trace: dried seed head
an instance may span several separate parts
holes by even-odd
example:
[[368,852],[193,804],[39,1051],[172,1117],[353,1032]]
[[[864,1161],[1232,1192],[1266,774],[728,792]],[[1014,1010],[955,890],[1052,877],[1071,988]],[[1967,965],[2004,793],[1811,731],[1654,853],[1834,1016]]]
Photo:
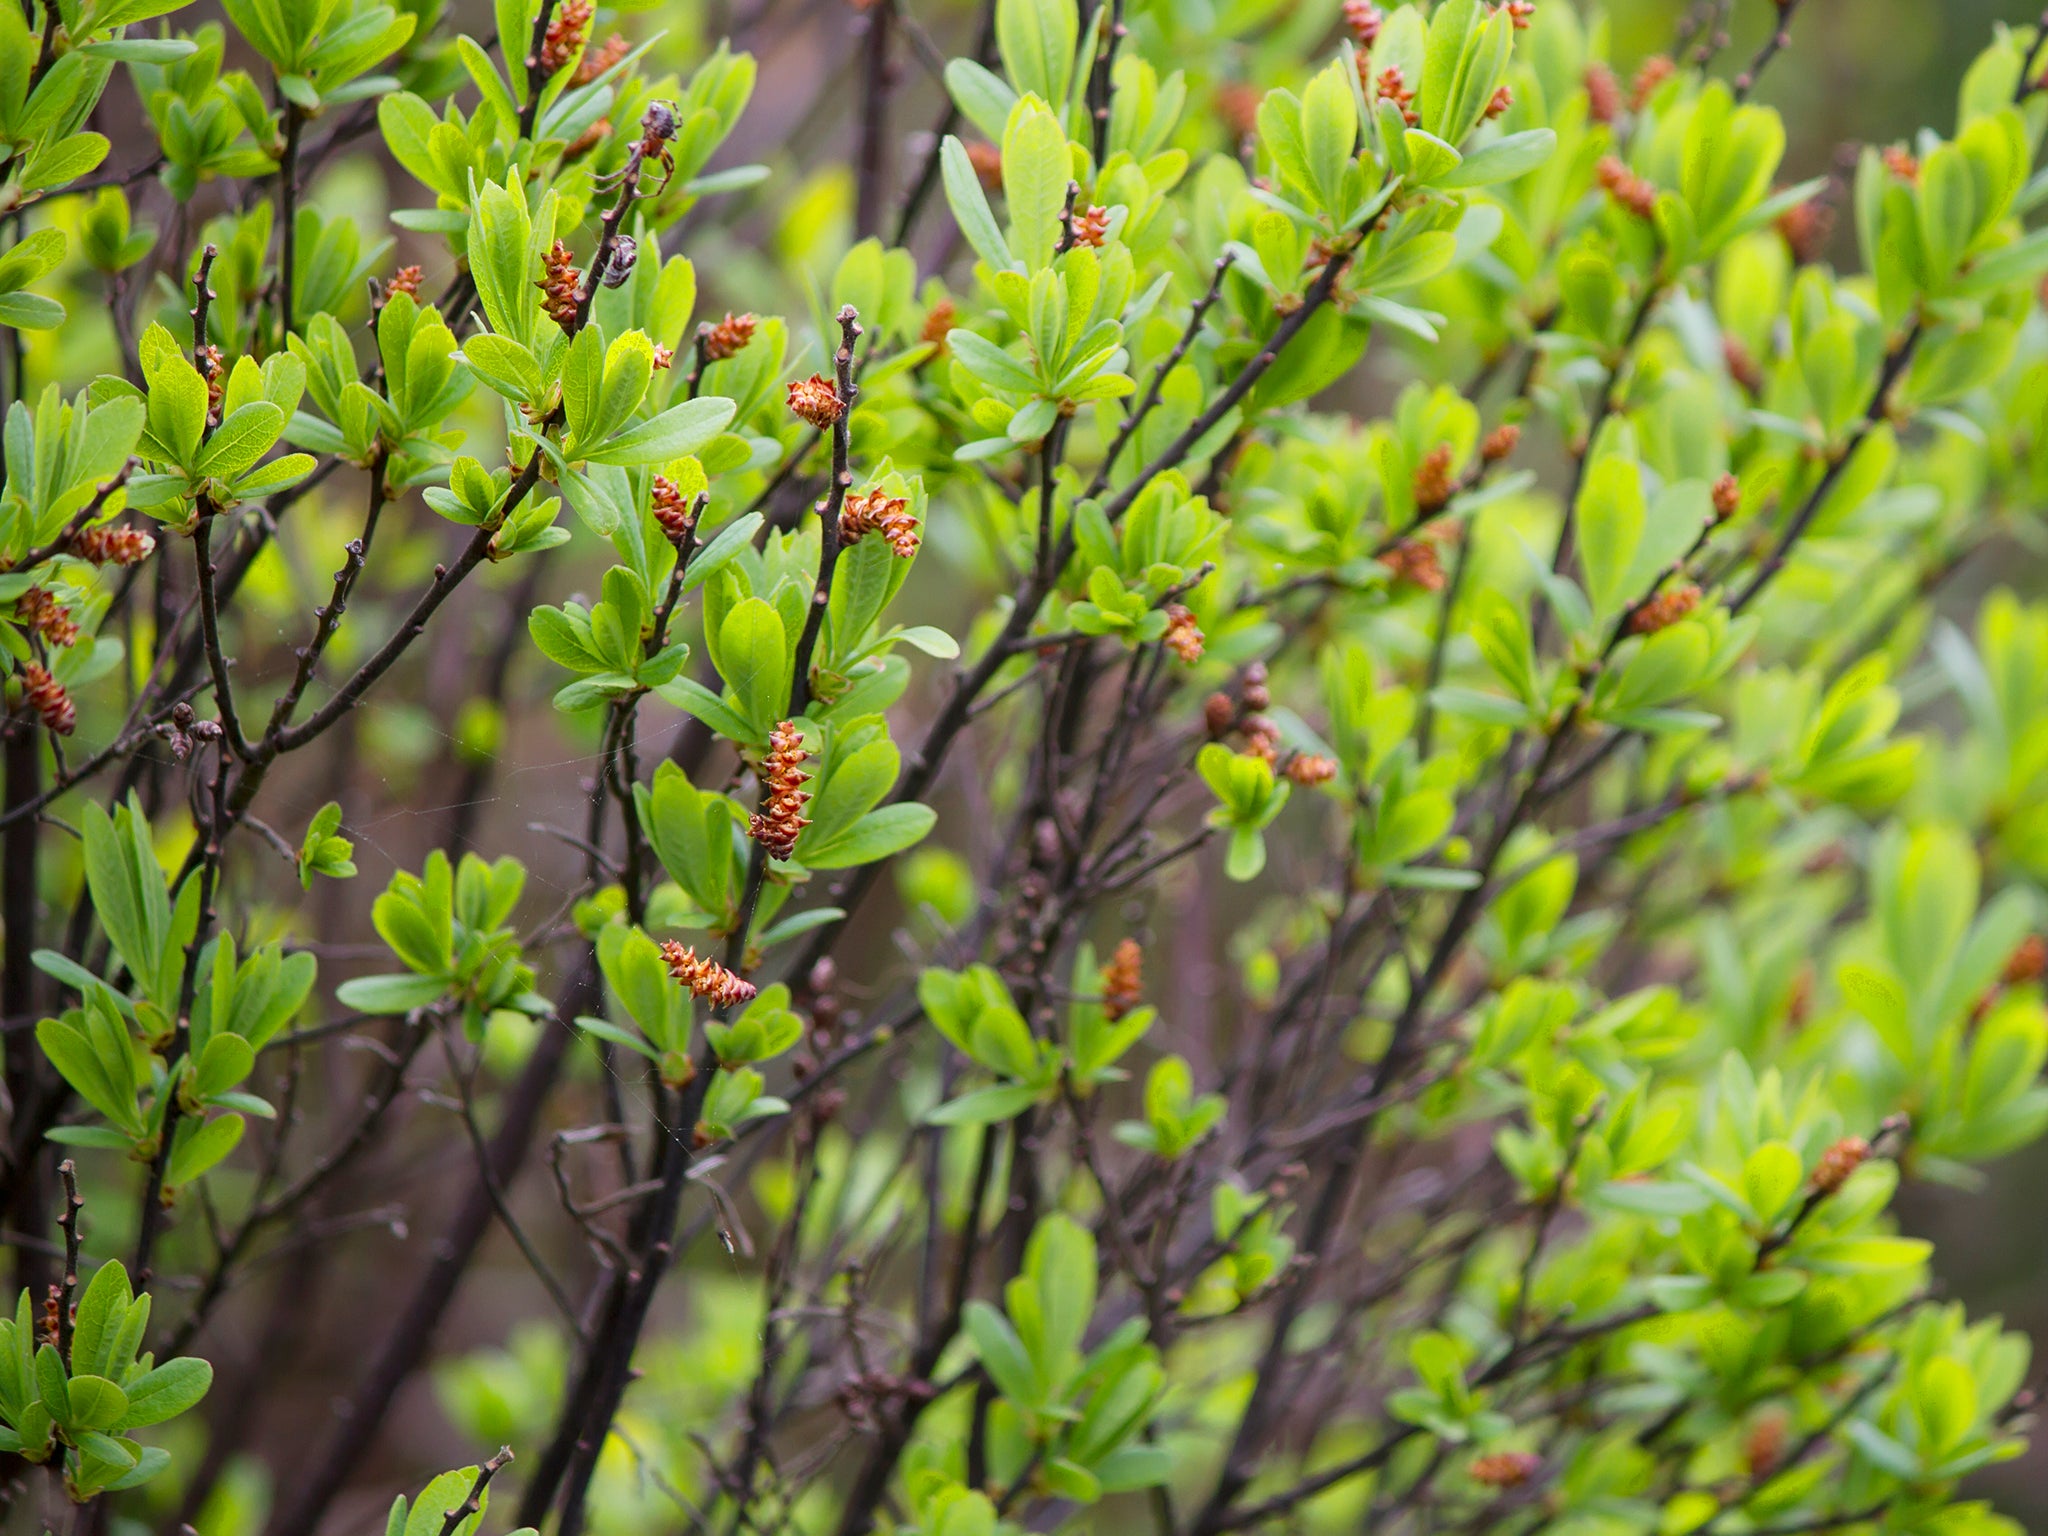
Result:
[[1450,501],[1455,490],[1454,473],[1454,451],[1450,444],[1438,444],[1427,453],[1412,477],[1412,490],[1418,513],[1424,516],[1431,516],[1442,510]]
[[723,361],[736,355],[748,345],[754,336],[759,321],[752,312],[736,316],[729,312],[722,321],[702,328],[700,332],[707,361]]
[[544,261],[544,276],[534,284],[542,291],[542,310],[565,332],[574,326],[579,304],[580,274],[573,264],[571,251],[563,241],[556,239],[553,243]]
[[630,43],[622,34],[613,31],[597,49],[586,51],[573,76],[573,82],[578,85],[588,84],[618,64],[630,51]]
[[15,622],[39,635],[50,646],[63,647],[73,644],[79,636],[78,626],[70,617],[68,608],[60,604],[48,590],[39,586],[31,586],[15,600]]
[[1507,1489],[1523,1486],[1541,1466],[1540,1459],[1533,1453],[1521,1451],[1503,1451],[1483,1454],[1474,1459],[1468,1472],[1475,1482],[1490,1488]]
[[1811,1186],[1817,1193],[1830,1194],[1837,1192],[1851,1175],[1870,1157],[1871,1149],[1867,1141],[1860,1137],[1850,1136],[1838,1140],[1824,1152],[1812,1175]]
[[1648,57],[1640,67],[1632,83],[1631,104],[1632,110],[1640,112],[1662,84],[1676,73],[1676,65],[1672,59],[1661,54]]
[[1100,968],[1104,1014],[1112,1021],[1119,1020],[1136,1008],[1142,999],[1142,947],[1133,939],[1127,937],[1120,941],[1109,962]]
[[611,256],[605,267],[601,280],[604,288],[617,289],[630,279],[637,261],[638,250],[637,241],[629,235],[619,235],[615,240]]
[[1507,112],[1513,105],[1514,97],[1510,88],[1504,85],[1497,88],[1483,114],[1486,120],[1496,120]]
[[1445,583],[1445,576],[1436,548],[1428,542],[1417,538],[1403,541],[1381,558],[1381,563],[1388,567],[1397,583],[1404,582],[1431,593],[1441,591]]
[[1091,206],[1083,213],[1076,216],[1073,222],[1073,245],[1100,248],[1109,232],[1110,210],[1101,206]]
[[1383,11],[1369,0],[1345,0],[1342,10],[1343,19],[1358,49],[1362,51],[1370,50],[1381,32],[1385,18]]
[[1297,753],[1289,761],[1285,770],[1285,776],[1298,787],[1311,788],[1328,782],[1335,778],[1339,765],[1332,759],[1325,756]]
[[[1380,72],[1372,83],[1374,97],[1392,102],[1409,126],[1417,126],[1420,122],[1419,114],[1412,107],[1416,91],[1407,85],[1403,71],[1399,66],[1390,66]],[[1362,57],[1360,68],[1365,68]]]
[[871,532],[882,534],[897,558],[909,560],[917,553],[920,542],[920,530],[915,518],[909,511],[907,498],[891,496],[879,488],[872,487],[860,496],[846,498],[838,520],[842,544],[852,545]]
[[651,503],[654,516],[672,545],[681,548],[693,533],[699,514],[698,508],[690,504],[678,486],[666,476],[657,474],[652,479]]
[[1597,124],[1612,124],[1620,114],[1622,107],[1620,87],[1611,69],[1603,62],[1595,61],[1587,66],[1583,79],[1589,102],[1589,118]]
[[1597,169],[1598,181],[1614,200],[1638,218],[1649,220],[1654,213],[1656,190],[1652,184],[1633,173],[1620,158],[1609,155],[1600,160]]
[[423,275],[421,267],[415,264],[403,266],[396,270],[387,286],[387,295],[402,293],[413,297],[417,296]]
[[1512,456],[1518,447],[1521,436],[1521,427],[1514,423],[1506,423],[1494,429],[1484,440],[1481,449],[1482,460],[1487,463],[1498,463]]
[[846,409],[833,383],[821,374],[813,374],[809,379],[792,382],[787,388],[787,401],[789,409],[800,418],[820,430],[829,429],[839,422]]
[[804,788],[810,777],[801,767],[807,758],[801,731],[793,721],[783,721],[771,732],[769,753],[760,772],[763,791],[761,806],[750,818],[748,832],[774,859],[789,860],[804,828],[810,823],[803,813],[811,794]]
[[757,988],[713,959],[698,956],[693,949],[677,941],[667,941],[661,947],[662,956],[672,978],[719,1009],[751,1001],[757,994]]
[[581,51],[586,40],[594,13],[593,0],[563,0],[546,30],[540,54],[540,62],[544,71],[551,76],[566,67]]
[[1634,613],[1626,627],[1631,635],[1651,635],[1668,628],[1682,620],[1697,608],[1701,595],[1700,587],[1691,583],[1683,583],[1660,591]]
[[148,558],[155,548],[155,539],[149,532],[133,527],[103,524],[81,530],[71,539],[71,551],[80,558],[97,565],[133,566]]
[[28,662],[22,668],[25,702],[36,712],[45,728],[57,735],[71,735],[75,727],[76,713],[74,704],[61,684],[40,663]]
[[1002,189],[1002,153],[995,145],[982,141],[976,141],[966,146],[970,165],[984,190],[994,194]]
[[1724,474],[1715,481],[1711,489],[1711,504],[1717,521],[1724,522],[1735,515],[1740,508],[1742,493],[1741,482],[1734,474]]
[[2039,935],[2029,935],[2019,943],[2008,959],[2001,976],[2001,980],[2007,987],[2023,985],[2041,979],[2048,971],[2048,941]]
[[1176,602],[1167,607],[1168,626],[1162,641],[1184,665],[1192,665],[1199,661],[1204,651],[1205,637],[1192,611]]

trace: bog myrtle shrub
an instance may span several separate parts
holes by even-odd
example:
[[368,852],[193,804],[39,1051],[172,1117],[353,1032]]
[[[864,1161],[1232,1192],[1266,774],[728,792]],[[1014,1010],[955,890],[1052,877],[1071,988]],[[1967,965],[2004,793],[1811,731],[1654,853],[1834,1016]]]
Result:
[[[1795,148],[1754,89],[1816,68],[1830,41],[1797,0],[1704,0],[1660,57],[1613,59],[1603,16],[1566,0],[825,4],[820,111],[763,165],[741,163],[756,64],[698,17],[524,0],[456,16],[429,0],[31,0],[0,7],[4,1061],[0,1194],[19,1304],[0,1326],[0,1439],[10,1529],[247,1531],[552,1532],[1449,1532],[1565,1536],[2004,1536],[1970,1476],[2025,1449],[2028,1343],[1942,1298],[1936,1257],[1889,1214],[1902,1179],[1959,1189],[2048,1126],[2042,882],[2048,879],[2048,607],[1953,576],[2035,541],[2048,479],[2047,27],[2001,28],[1955,88],[1954,120],[1902,144]],[[526,829],[488,817],[514,763],[580,772]]]

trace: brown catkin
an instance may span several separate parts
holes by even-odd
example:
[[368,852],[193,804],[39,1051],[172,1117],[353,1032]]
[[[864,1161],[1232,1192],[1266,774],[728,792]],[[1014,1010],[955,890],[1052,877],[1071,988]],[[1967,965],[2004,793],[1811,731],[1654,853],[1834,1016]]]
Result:
[[1711,489],[1711,503],[1717,521],[1724,522],[1735,515],[1741,504],[1742,489],[1740,480],[1734,474],[1724,474],[1715,481]]
[[1073,223],[1073,245],[1099,248],[1107,237],[1111,213],[1106,207],[1092,206],[1075,217]]
[[540,53],[540,64],[547,75],[552,76],[567,66],[583,47],[594,15],[593,0],[563,0],[547,28]]
[[1371,49],[1381,32],[1385,18],[1383,11],[1369,0],[1345,0],[1342,10],[1343,20],[1359,50],[1366,51]]
[[1584,87],[1588,95],[1590,119],[1597,124],[1610,125],[1617,119],[1622,109],[1620,86],[1611,69],[1603,62],[1596,61],[1587,66],[1583,79]]
[[871,488],[860,496],[847,498],[841,510],[839,527],[842,544],[857,544],[867,533],[880,533],[898,559],[910,559],[918,552],[921,534],[916,519],[909,511],[907,498],[889,495],[878,488]]
[[820,374],[813,374],[810,378],[792,382],[787,387],[787,401],[789,409],[802,420],[821,430],[829,429],[842,418],[845,408],[833,383]]
[[1628,624],[1628,633],[1635,635],[1651,635],[1669,628],[1689,615],[1697,608],[1702,596],[1699,586],[1691,583],[1682,583],[1659,592],[1635,611]]
[[1297,753],[1289,760],[1284,775],[1297,787],[1310,788],[1332,781],[1337,774],[1338,764],[1327,756]]
[[778,723],[770,735],[770,750],[761,770],[763,793],[760,808],[750,817],[748,832],[771,856],[779,860],[789,859],[803,830],[809,823],[803,812],[811,796],[805,786],[811,776],[802,770],[807,756],[800,728],[792,721]]
[[155,548],[155,539],[149,532],[137,528],[104,524],[82,530],[71,539],[71,549],[78,557],[96,565],[132,566],[146,560]]
[[1429,451],[1412,476],[1412,491],[1418,513],[1424,516],[1434,515],[1448,504],[1455,490],[1454,467],[1454,451],[1450,444],[1438,444]]
[[565,332],[574,325],[579,303],[580,274],[573,264],[571,250],[559,239],[554,241],[544,261],[544,276],[534,284],[542,291],[542,310]]
[[1521,437],[1521,427],[1514,423],[1506,423],[1494,429],[1484,440],[1481,449],[1482,460],[1487,463],[1498,463],[1512,456],[1518,448]]
[[25,702],[36,712],[45,728],[57,735],[70,735],[75,728],[76,718],[75,706],[64,687],[40,663],[28,662],[22,668]]
[[1522,1451],[1501,1451],[1482,1454],[1472,1461],[1469,1472],[1473,1480],[1488,1488],[1507,1489],[1524,1486],[1540,1467],[1540,1459],[1533,1453]]
[[574,84],[581,85],[588,84],[622,61],[630,51],[630,42],[621,34],[613,31],[596,50],[586,51],[573,76]]
[[2048,971],[2048,941],[2039,935],[2029,935],[2021,941],[2009,957],[2001,976],[2002,983],[2007,986],[2019,986],[2041,979]]
[[1851,1175],[1869,1158],[1871,1149],[1867,1141],[1860,1137],[1850,1136],[1838,1140],[1824,1152],[1812,1175],[1811,1186],[1817,1193],[1827,1194],[1836,1193]]
[[664,475],[655,474],[652,481],[651,503],[654,516],[672,545],[681,547],[694,530],[699,511],[690,504],[678,485]]
[[758,317],[752,313],[737,315],[728,312],[722,321],[705,327],[703,333],[703,352],[707,361],[722,361],[735,356],[751,342],[758,324]]
[[1392,573],[1395,582],[1409,584],[1431,593],[1442,591],[1446,579],[1436,547],[1424,540],[1408,538],[1379,558]]
[[1183,605],[1176,603],[1167,607],[1168,626],[1162,641],[1184,665],[1192,665],[1200,660],[1204,652],[1205,636],[1193,612]]
[[77,639],[79,634],[78,626],[70,617],[69,609],[58,602],[48,589],[33,585],[20,595],[15,601],[15,621],[39,635],[48,645],[59,647],[71,646]]
[[711,958],[698,956],[694,949],[676,941],[667,941],[661,945],[662,956],[672,978],[696,995],[719,1008],[731,1007],[752,1000],[757,994],[757,988]]
[[1102,1004],[1106,1017],[1112,1021],[1120,1019],[1137,1007],[1142,998],[1142,948],[1134,939],[1127,937],[1120,941],[1109,962],[1101,967]]

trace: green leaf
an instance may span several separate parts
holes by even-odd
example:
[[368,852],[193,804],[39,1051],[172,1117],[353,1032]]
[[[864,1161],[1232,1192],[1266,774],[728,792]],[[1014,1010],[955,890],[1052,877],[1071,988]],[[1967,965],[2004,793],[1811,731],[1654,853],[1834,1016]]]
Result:
[[963,235],[979,257],[996,271],[1016,270],[1018,265],[997,225],[965,147],[957,138],[949,135],[942,144],[941,155],[942,178],[948,201]]
[[775,608],[755,596],[736,604],[720,626],[718,656],[726,683],[739,702],[742,712],[757,731],[764,733],[782,718],[790,699],[792,659],[789,637]]
[[1035,272],[1049,265],[1059,238],[1071,166],[1066,135],[1053,113],[1040,100],[1027,96],[1012,114],[1002,142],[1002,172],[1013,244],[1027,272]]
[[219,1115],[202,1123],[188,1119],[181,1122],[164,1178],[167,1189],[180,1189],[202,1176],[232,1153],[242,1136],[246,1123],[240,1114]]
[[582,451],[582,456],[588,463],[627,466],[660,464],[693,453],[717,436],[735,416],[735,404],[729,399],[709,396],[683,402],[591,449]]
[[379,1015],[401,1014],[438,1002],[448,991],[447,983],[438,977],[413,974],[390,974],[350,979],[336,989],[336,999],[344,1006],[363,1013]]
[[1043,102],[1058,104],[1066,102],[1071,84],[1078,38],[1079,8],[1067,0],[998,0],[996,11],[996,45],[1007,76],[1019,93],[1036,95]]

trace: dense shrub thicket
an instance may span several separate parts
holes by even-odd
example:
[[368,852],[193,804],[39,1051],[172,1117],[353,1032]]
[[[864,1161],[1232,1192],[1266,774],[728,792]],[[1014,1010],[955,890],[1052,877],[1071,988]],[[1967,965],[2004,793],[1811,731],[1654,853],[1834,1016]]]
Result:
[[[1958,86],[1950,131],[1849,151],[1834,178],[1788,183],[1784,127],[1753,87],[1827,45],[1793,0],[1701,0],[1665,56],[1610,59],[1604,18],[1567,0],[999,0],[965,15],[884,0],[846,4],[834,122],[767,168],[721,154],[755,87],[750,56],[584,0],[498,0],[489,16],[396,0],[32,0],[0,6],[0,320],[7,328],[0,632],[6,655],[1,1199],[21,1300],[0,1331],[0,1437],[12,1529],[359,1530],[419,1378],[480,1457],[391,1507],[389,1531],[1122,1532],[1455,1532],[1566,1536],[1996,1536],[2019,1529],[1961,1489],[2024,1444],[2028,1344],[1940,1299],[1931,1254],[1887,1215],[1901,1178],[1957,1185],[2048,1126],[2042,882],[2048,879],[2048,610],[1997,592],[1962,627],[1932,614],[1971,556],[2032,541],[2048,480],[2047,174],[2048,26],[2001,30]],[[577,753],[585,784],[523,835],[479,815],[536,738]],[[402,868],[359,825],[374,795],[422,810]],[[518,1324],[480,1353],[438,1349],[466,1308]],[[918,74],[946,93],[936,132],[906,121]],[[346,1358],[295,1371],[305,1339],[339,1336]]]

